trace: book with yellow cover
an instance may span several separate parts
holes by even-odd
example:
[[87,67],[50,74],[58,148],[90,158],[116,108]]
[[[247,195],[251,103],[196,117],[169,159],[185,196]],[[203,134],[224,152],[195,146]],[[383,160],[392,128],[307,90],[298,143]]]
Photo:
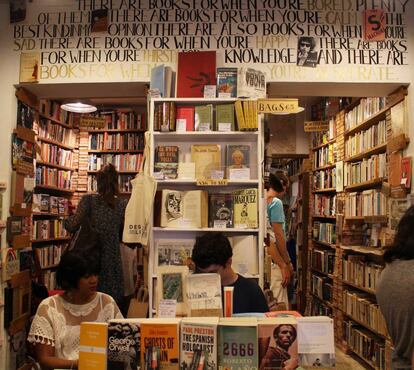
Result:
[[141,369],[144,370],[156,369],[161,370],[179,370],[179,357],[180,349],[179,334],[180,318],[159,318],[157,319],[145,319],[141,321]]
[[213,144],[197,145],[191,145],[191,161],[195,163],[196,179],[209,179],[213,177],[214,171],[222,169],[221,164],[221,146]]
[[80,326],[79,366],[79,370],[106,370],[106,363],[107,361],[106,354],[108,331],[108,323],[90,322],[83,322]]
[[247,127],[246,124],[244,116],[242,101],[241,100],[237,100],[236,102],[235,100],[235,107],[237,122],[238,130],[241,131],[246,130]]
[[233,192],[233,210],[234,228],[258,228],[258,190],[254,188],[250,188],[246,189],[238,190]]

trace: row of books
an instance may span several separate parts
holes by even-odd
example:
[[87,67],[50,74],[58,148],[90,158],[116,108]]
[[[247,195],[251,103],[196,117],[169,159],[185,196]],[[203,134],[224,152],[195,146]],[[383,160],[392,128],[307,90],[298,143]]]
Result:
[[387,214],[387,209],[388,203],[387,196],[379,189],[371,189],[360,192],[354,192],[350,193],[345,199],[345,217],[373,216],[381,216]]
[[257,130],[258,126],[257,121],[257,102],[252,100],[244,100],[233,103],[219,104],[215,105],[209,104],[190,106],[177,106],[175,102],[164,102],[155,106],[154,119],[154,130],[165,132],[175,131],[179,132],[194,131],[234,131]]
[[379,224],[368,224],[364,226],[363,243],[364,246],[375,247],[385,247],[390,244],[389,239],[389,231],[387,226]]
[[333,274],[334,270],[335,260],[335,250],[327,250],[311,249],[311,264],[312,268],[324,273],[329,274]]
[[68,210],[69,202],[67,198],[54,196],[48,194],[36,193],[33,195],[32,212],[41,213],[39,212],[47,213],[51,213],[59,215],[68,215]]
[[309,300],[310,300],[310,315],[315,316],[325,316],[332,317],[333,315],[333,311],[332,307],[325,304],[322,300],[315,298],[312,295]]
[[300,173],[302,169],[303,158],[297,158],[295,159],[291,159],[287,162],[285,167],[287,172],[288,177],[289,176],[293,176]]
[[385,320],[379,308],[378,304],[373,301],[373,297],[365,293],[358,292],[347,290],[343,290],[343,311],[355,319],[377,332],[385,336],[387,335],[387,332]]
[[99,112],[99,116],[105,118],[105,123],[103,128],[99,128],[97,129],[114,130],[146,130],[146,125],[145,116],[143,113],[139,113],[132,111],[117,110],[113,111],[107,111]]
[[71,179],[71,171],[60,170],[39,165],[36,168],[36,185],[42,185],[58,187],[62,189],[71,189],[72,180]]
[[[175,179],[179,178],[196,179],[222,178],[233,179],[250,179],[251,176],[250,171],[250,159],[251,145],[247,144],[226,144],[226,162],[224,167],[222,164],[221,145],[213,144],[193,144],[190,149],[191,153],[191,162],[183,164],[179,162],[179,158],[186,155],[181,153],[179,146],[158,146],[155,148],[154,171],[154,176],[158,179]],[[185,167],[185,172],[182,168]]]
[[335,244],[336,242],[336,225],[333,223],[328,223],[324,222],[314,221],[313,223],[313,227],[312,231],[314,240],[322,242],[331,244]]
[[320,167],[334,164],[336,161],[336,143],[334,143],[327,146],[320,148],[319,149],[314,151],[314,167],[316,168]]
[[333,284],[332,279],[314,274],[312,274],[311,278],[311,292],[322,300],[330,302],[332,301],[333,293]]
[[345,156],[348,157],[352,156],[357,155],[387,142],[387,138],[386,121],[384,120],[377,124],[372,126],[366,130],[357,133],[349,137],[345,141]]
[[48,245],[40,247],[35,248],[35,252],[36,252],[38,260],[42,269],[56,266],[60,261],[61,256],[66,247],[66,244],[51,244],[53,245]]
[[[128,193],[132,191],[132,186],[131,182],[135,177],[135,175],[131,175],[121,174],[118,177],[119,192]],[[97,180],[96,175],[88,175],[87,182],[87,186],[88,192],[97,192]]]
[[384,108],[386,104],[386,97],[369,97],[367,98],[362,98],[359,105],[358,105],[350,111],[345,114],[345,130],[349,130],[356,126]]
[[159,220],[155,220],[155,225],[163,227],[178,228],[199,228],[210,227],[222,229],[231,227],[236,228],[258,228],[258,193],[257,188],[249,188],[247,189],[235,190],[226,194],[211,194],[209,199],[208,191],[200,190],[181,191],[165,189],[158,193],[155,214],[158,211],[161,216]]
[[73,125],[75,116],[74,113],[61,109],[61,105],[55,101],[45,99],[41,99],[39,109],[40,113],[46,116],[63,123],[71,126]]
[[75,146],[76,142],[76,136],[73,130],[57,124],[50,120],[42,117],[40,117],[37,130],[38,130],[37,134],[39,138],[42,138],[56,141],[69,146]]
[[[101,368],[115,369],[122,368],[125,363],[132,369],[140,368],[146,370],[181,370],[196,369],[200,370],[225,368],[230,369],[245,368],[247,363],[251,369],[266,368],[267,359],[275,349],[271,341],[274,332],[284,327],[293,338],[284,358],[303,366],[311,366],[317,357],[321,366],[332,367],[335,359],[332,320],[326,317],[315,318],[311,317],[298,318],[292,317],[260,318],[250,317],[228,318],[206,317],[189,317],[191,318],[151,319],[118,319],[105,323],[85,322],[80,325],[80,341],[79,368],[89,370],[92,362],[99,363]],[[322,352],[308,351],[304,353],[299,352],[299,348],[312,348],[318,341],[324,345]],[[317,325],[325,335],[306,335]]]
[[43,271],[42,275],[43,283],[49,291],[54,290],[57,288],[56,275],[56,271],[48,270],[44,271]]
[[366,261],[365,257],[360,255],[348,255],[342,262],[342,276],[343,280],[350,282],[359,286],[360,287],[374,291],[375,291],[382,269],[383,271],[383,266]]
[[34,109],[25,104],[19,100],[18,99],[17,106],[17,126],[20,126],[25,128],[32,129],[35,116],[36,113]]
[[106,165],[110,163],[114,165],[117,171],[138,171],[142,160],[142,154],[134,154],[130,153],[124,154],[88,154],[88,171],[98,171]]
[[73,161],[73,152],[70,150],[66,150],[56,145],[44,143],[41,143],[41,157],[42,161],[52,164],[68,167],[72,167]]
[[326,131],[313,132],[311,136],[311,143],[312,147],[317,147],[321,145],[325,144],[334,139],[335,139],[336,135],[336,123],[334,118],[329,119],[329,129]]
[[61,238],[67,237],[69,234],[63,226],[63,219],[49,219],[45,220],[33,220],[32,237],[33,240],[41,240]]
[[93,133],[89,135],[89,149],[92,150],[144,150],[144,136],[140,134],[132,133],[122,133],[110,134],[107,132],[100,134]]
[[336,214],[336,195],[331,196],[327,195],[319,194],[314,194],[314,215],[317,216],[335,216]]
[[360,325],[350,320],[346,320],[344,323],[344,329],[345,339],[348,345],[356,354],[369,362],[373,368],[380,370],[387,370],[386,364],[385,345],[383,341],[379,341],[377,337],[373,337],[371,332],[370,332]]
[[357,162],[346,162],[344,165],[344,186],[356,184],[368,181],[387,177],[387,160],[386,153],[382,153],[377,155],[373,155],[369,158],[365,158],[361,161]]
[[314,186],[314,190],[318,190],[334,188],[336,187],[336,168],[330,168],[323,170],[315,171],[313,177]]

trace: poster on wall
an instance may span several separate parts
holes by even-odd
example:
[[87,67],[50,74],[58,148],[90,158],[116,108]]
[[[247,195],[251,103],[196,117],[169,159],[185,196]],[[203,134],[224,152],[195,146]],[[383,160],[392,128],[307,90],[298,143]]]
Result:
[[10,14],[10,24],[15,23],[23,21],[26,19],[26,0],[9,0]]
[[364,39],[367,41],[381,41],[385,40],[385,33],[386,23],[385,14],[382,9],[373,9],[369,10],[365,10],[363,13],[364,24]]
[[39,70],[40,52],[28,52],[26,53],[21,53],[20,58],[20,68],[19,83],[34,83],[39,81]]

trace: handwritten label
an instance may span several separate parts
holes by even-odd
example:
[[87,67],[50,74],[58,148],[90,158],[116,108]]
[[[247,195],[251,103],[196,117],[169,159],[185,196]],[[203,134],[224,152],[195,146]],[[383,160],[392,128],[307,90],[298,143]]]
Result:
[[105,124],[105,118],[103,117],[81,117],[80,120],[80,127],[91,128],[104,128]]
[[176,119],[176,132],[186,132],[186,119]]
[[198,179],[196,185],[199,186],[224,186],[228,185],[228,180],[226,179]]
[[242,168],[238,169],[229,169],[229,178],[232,180],[249,180],[250,178],[250,169],[248,168]]
[[218,126],[218,131],[223,132],[231,132],[232,130],[232,124],[229,122],[220,122]]
[[200,123],[198,130],[199,131],[205,132],[206,131],[211,131],[210,124],[209,122],[205,123]]
[[227,228],[227,221],[223,220],[214,220],[214,228],[223,229]]
[[167,318],[176,317],[177,300],[173,299],[161,299],[159,303],[158,316],[158,317],[163,318]]
[[304,131],[307,132],[314,132],[325,131],[329,130],[329,122],[327,121],[305,121],[304,124]]
[[214,85],[205,85],[204,88],[204,98],[215,98],[216,96],[216,86]]
[[259,99],[257,102],[257,109],[258,113],[268,113],[272,114],[289,113],[295,113],[298,109],[298,99]]

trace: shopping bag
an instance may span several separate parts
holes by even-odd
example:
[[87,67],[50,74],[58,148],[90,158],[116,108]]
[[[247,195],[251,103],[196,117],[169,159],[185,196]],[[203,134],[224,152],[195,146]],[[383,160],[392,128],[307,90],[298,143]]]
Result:
[[138,291],[137,296],[131,299],[130,302],[127,314],[127,318],[146,318],[148,314],[148,309],[149,305],[148,300],[148,292],[146,288],[141,287]]
[[11,279],[12,275],[17,274],[20,270],[20,266],[19,259],[17,259],[17,255],[13,249],[9,248],[6,252],[5,257],[3,261],[2,278],[3,282]]
[[131,182],[132,188],[132,192],[125,211],[125,218],[122,241],[125,243],[140,243],[144,245],[148,245],[149,231],[151,221],[153,204],[157,186],[155,179],[150,174],[149,166],[150,150],[151,145],[150,140],[150,132],[145,132],[145,147],[143,157],[138,174]]

